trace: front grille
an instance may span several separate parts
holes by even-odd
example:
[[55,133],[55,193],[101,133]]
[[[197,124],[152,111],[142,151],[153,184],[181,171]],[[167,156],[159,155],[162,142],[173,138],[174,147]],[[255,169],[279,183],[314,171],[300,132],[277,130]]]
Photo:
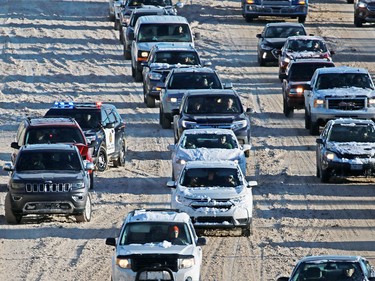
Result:
[[229,201],[227,200],[229,199],[220,199],[216,200],[210,200],[212,201],[204,200],[197,200],[191,203],[190,206],[191,207],[194,209],[205,208],[212,208],[224,210],[230,209],[233,205],[233,203]]
[[193,222],[196,223],[204,223],[219,224],[228,223],[233,224],[232,217],[196,217],[198,218],[193,218]]
[[178,270],[178,255],[170,254],[169,255],[163,254],[144,254],[142,255],[134,255],[132,258],[132,270],[136,272],[137,272],[143,268],[162,267],[166,267],[170,269],[175,272],[179,271]]
[[366,98],[344,99],[346,98],[329,98],[328,100],[327,98],[328,104],[328,108],[330,109],[343,110],[349,110],[347,111],[354,110],[361,110],[365,108],[366,106]]
[[38,193],[55,192],[69,192],[71,189],[71,184],[69,183],[27,183],[26,186],[26,192]]
[[267,6],[271,6],[275,8],[280,7],[290,6],[290,1],[288,0],[263,0],[263,5]]
[[206,124],[200,124],[198,123],[196,127],[199,128],[203,129],[206,128],[216,128],[227,129],[231,129],[232,126],[229,124],[218,124],[214,123]]

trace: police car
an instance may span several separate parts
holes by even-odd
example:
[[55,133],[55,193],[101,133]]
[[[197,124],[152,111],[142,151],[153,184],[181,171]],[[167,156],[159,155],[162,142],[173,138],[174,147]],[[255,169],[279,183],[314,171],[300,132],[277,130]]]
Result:
[[125,128],[125,124],[119,113],[114,105],[99,102],[93,103],[59,102],[55,102],[53,106],[49,109],[45,115],[45,117],[56,117],[58,116],[71,117],[75,118],[78,123],[81,127],[90,146],[91,154],[98,171],[103,171],[107,169],[110,161],[112,162],[114,167],[123,166],[125,162],[126,151]]

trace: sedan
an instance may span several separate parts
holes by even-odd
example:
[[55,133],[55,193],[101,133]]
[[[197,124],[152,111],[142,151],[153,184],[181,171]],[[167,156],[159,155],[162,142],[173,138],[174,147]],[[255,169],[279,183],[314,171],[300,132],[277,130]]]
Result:
[[175,180],[178,176],[184,165],[185,164],[190,161],[203,160],[227,160],[234,161],[239,164],[240,167],[243,174],[246,175],[246,157],[249,157],[251,146],[248,144],[240,145],[233,131],[228,129],[223,129],[213,128],[211,129],[193,129],[185,130],[177,144],[171,146],[172,154],[172,179]]

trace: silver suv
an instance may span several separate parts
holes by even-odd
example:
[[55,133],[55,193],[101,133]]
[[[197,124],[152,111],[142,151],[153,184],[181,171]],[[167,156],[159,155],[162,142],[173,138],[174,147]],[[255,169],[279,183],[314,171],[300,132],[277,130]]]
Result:
[[370,75],[367,70],[362,68],[342,67],[332,67],[328,68],[320,68],[316,70],[310,82],[305,88],[304,94],[305,100],[305,126],[313,136],[319,134],[319,127],[325,125],[328,120],[344,117],[371,119],[375,119],[375,96],[374,85]]
[[112,259],[112,280],[187,280],[196,281],[200,280],[200,273],[202,262],[202,250],[200,246],[206,244],[206,239],[202,237],[198,238],[195,231],[189,216],[185,213],[169,209],[153,209],[149,210],[141,209],[130,212],[125,219],[122,225],[119,236],[117,238],[107,238],[105,244],[116,247]]

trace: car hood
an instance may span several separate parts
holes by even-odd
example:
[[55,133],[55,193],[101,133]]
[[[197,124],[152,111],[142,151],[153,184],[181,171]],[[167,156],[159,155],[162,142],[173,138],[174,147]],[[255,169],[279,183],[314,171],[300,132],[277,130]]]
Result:
[[366,89],[355,87],[348,87],[344,88],[339,88],[327,89],[317,90],[316,92],[318,96],[330,96],[334,97],[337,96],[344,97],[342,96],[349,97],[366,96],[370,97],[371,96],[375,96],[375,91],[371,89]]
[[[154,42],[137,42],[138,50],[149,51],[155,45],[162,42],[158,42],[156,41]],[[194,43],[190,42],[167,42],[170,43],[174,43],[172,44],[176,47],[183,46],[181,47],[190,46]]]
[[269,45],[274,46],[276,48],[281,49],[284,44],[285,43],[287,38],[266,38],[268,39],[264,39],[263,43]]
[[165,241],[158,243],[136,244],[131,244],[118,247],[117,251],[119,255],[134,255],[149,254],[170,254],[189,255],[193,255],[195,247],[194,245],[172,245],[169,241]]
[[26,172],[18,172],[14,173],[12,179],[15,180],[31,181],[42,182],[48,181],[65,183],[63,182],[70,182],[83,180],[84,176],[84,174],[80,171],[73,171],[69,172],[61,171],[30,171]]
[[226,199],[233,199],[238,198],[238,196],[243,192],[243,188],[242,186],[232,187],[234,188],[228,187],[216,187],[212,186],[214,187],[195,187],[193,188],[181,187],[180,191],[183,195],[186,198],[194,200],[201,200],[206,199],[209,201],[213,200]]
[[336,153],[337,154],[343,155],[362,156],[374,157],[375,155],[375,143],[371,143],[351,142],[327,142],[327,148],[328,150]]
[[189,149],[179,148],[176,153],[176,157],[188,161],[194,161],[199,160],[210,161],[231,160],[235,160],[239,159],[243,155],[243,151],[239,149],[233,149],[207,148],[203,148]]
[[204,116],[199,115],[193,116],[195,115],[191,115],[188,117],[189,121],[193,121],[200,124],[204,124],[221,123],[233,123],[233,121],[244,119],[243,117],[242,119],[240,114],[236,114],[232,115],[223,114],[221,115],[209,115],[211,116],[203,115]]

